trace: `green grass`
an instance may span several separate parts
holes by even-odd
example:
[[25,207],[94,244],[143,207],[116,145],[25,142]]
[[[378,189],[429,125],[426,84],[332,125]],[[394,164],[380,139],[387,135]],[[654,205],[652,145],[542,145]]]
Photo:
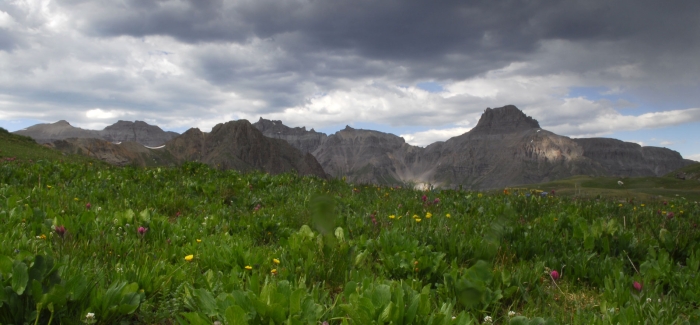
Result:
[[[640,199],[631,204],[616,200],[493,194],[458,191],[421,192],[410,189],[353,184],[291,174],[273,175],[216,170],[193,162],[174,168],[118,168],[89,163],[44,160],[0,162],[0,282],[4,290],[0,298],[0,323],[116,323],[247,324],[431,324],[485,324],[488,316],[497,324],[637,324],[695,324],[699,321],[700,281],[700,206],[685,198],[671,196],[667,202]],[[554,269],[562,275],[555,283],[549,274]],[[635,281],[644,284],[640,292],[632,287]]]
[[[511,192],[428,191],[359,184],[287,174],[275,175],[216,170],[195,162],[176,167],[119,168],[64,156],[24,138],[2,133],[2,153],[18,159],[0,160],[0,323],[131,324],[307,324],[457,324],[517,324],[700,324],[700,205],[693,201],[698,189],[690,182],[667,178],[624,178],[622,189],[617,178],[579,177],[535,186],[541,190],[555,190],[562,195],[544,197]],[[555,281],[551,274],[555,269],[561,276]]]
[[4,128],[0,128],[0,159],[7,160],[33,160],[31,161],[45,160],[75,162],[98,162],[88,157],[79,155],[66,155],[54,149],[38,144],[30,137],[13,134],[9,132]]
[[[694,201],[700,201],[700,179],[681,180],[675,177],[676,171],[662,177],[600,177],[578,176],[546,183],[515,186],[515,188],[537,189],[550,192],[553,190],[560,195],[575,196],[591,198],[604,197],[616,199],[641,200],[666,200],[677,197],[682,197]],[[685,170],[689,173],[700,169],[698,164],[685,167],[678,171]],[[624,185],[619,185],[617,181],[622,181]]]

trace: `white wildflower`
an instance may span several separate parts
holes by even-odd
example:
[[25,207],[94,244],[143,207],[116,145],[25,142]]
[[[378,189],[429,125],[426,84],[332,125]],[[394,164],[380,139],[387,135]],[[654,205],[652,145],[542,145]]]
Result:
[[511,310],[511,311],[508,312],[508,316],[511,317],[515,316],[516,314],[515,312]]
[[646,301],[647,303],[651,303],[652,301],[652,299],[651,298],[647,298]]
[[619,186],[621,186],[625,184],[621,181],[619,181],[617,182]]
[[484,322],[487,323],[492,323],[492,321],[493,321],[491,316],[485,316],[484,318]]

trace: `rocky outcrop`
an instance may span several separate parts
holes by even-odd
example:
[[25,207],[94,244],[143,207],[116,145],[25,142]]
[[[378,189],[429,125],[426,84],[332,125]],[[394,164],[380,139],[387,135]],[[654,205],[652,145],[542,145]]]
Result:
[[665,148],[647,146],[643,147],[636,143],[624,142],[616,139],[604,138],[582,138],[573,140],[583,148],[583,156],[599,163],[604,169],[604,174],[611,176],[661,176],[681,167],[688,165],[688,163],[678,152]]
[[80,128],[74,127],[68,122],[64,120],[59,121],[54,123],[38,124],[32,126],[25,129],[13,132],[15,134],[31,137],[38,143],[44,144],[54,142],[52,141],[73,138],[101,138],[99,131],[82,129]]
[[538,121],[529,116],[527,116],[514,105],[508,105],[503,107],[493,109],[489,108],[485,110],[477,124],[470,132],[472,134],[508,134],[540,128]]
[[[348,181],[386,184],[405,183],[423,183],[446,187],[457,187],[481,189],[551,181],[577,175],[606,176],[659,176],[669,171],[690,164],[676,152],[664,148],[646,147],[611,139],[572,139],[541,129],[537,120],[525,114],[513,105],[486,109],[475,127],[466,133],[443,142],[436,142],[424,148],[408,145],[401,137],[376,131],[355,129],[348,127],[306,148],[318,147],[312,152],[327,173],[336,177],[347,177]],[[309,134],[304,128],[288,128],[279,121],[261,120],[255,125],[268,136],[289,139],[299,148],[298,139]]]
[[196,129],[190,129],[182,135],[166,143],[165,148],[179,161],[199,161],[214,167],[224,169],[234,169],[242,171],[262,170],[274,174],[295,171],[302,175],[313,175],[321,177],[327,177],[322,167],[310,153],[303,153],[285,141],[266,137],[246,120],[238,120],[216,125],[210,133],[204,133]]
[[346,126],[346,128],[330,136],[313,154],[328,174],[337,177],[345,177],[352,182],[364,183],[397,184],[403,183],[404,180],[413,178],[410,163],[424,149],[409,145],[402,138],[392,134],[369,130],[356,129]]
[[312,153],[324,143],[327,137],[325,133],[316,132],[313,128],[308,132],[305,127],[299,127],[291,128],[284,125],[280,120],[267,120],[260,117],[259,121],[252,125],[259,130],[267,137],[278,139],[286,141],[294,147],[305,153]]
[[135,142],[114,143],[100,139],[71,138],[52,142],[51,146],[66,153],[88,155],[115,165],[160,166],[170,166],[192,161],[202,162],[218,169],[233,169],[245,172],[258,170],[276,174],[295,171],[302,175],[313,175],[324,178],[327,176],[322,167],[310,153],[303,153],[283,140],[273,139],[266,137],[246,120],[239,120],[216,125],[210,133],[201,132],[198,128],[193,128],[167,142],[162,146],[155,148],[149,148]]
[[167,131],[163,131],[160,127],[148,124],[142,121],[134,121],[136,122],[118,120],[118,122],[112,125],[108,126],[100,132],[102,139],[113,142],[126,142],[124,141],[136,142],[146,146],[156,147],[161,145],[179,135],[178,133]]
[[159,146],[178,135],[176,132],[164,131],[159,127],[140,121],[131,122],[122,120],[99,131],[95,130],[90,130],[74,127],[64,120],[55,123],[45,124],[38,124],[13,133],[31,137],[39,143],[51,143],[57,140],[62,140],[72,138],[84,138],[82,139],[94,138],[116,143],[121,142],[136,142],[146,146],[154,147]]
[[113,143],[105,140],[93,138],[67,138],[69,139],[57,140],[47,145],[68,154],[79,154],[95,158],[117,166],[170,166],[176,163],[174,158],[167,151],[160,149],[149,149],[138,143],[134,142],[123,142],[119,144]]

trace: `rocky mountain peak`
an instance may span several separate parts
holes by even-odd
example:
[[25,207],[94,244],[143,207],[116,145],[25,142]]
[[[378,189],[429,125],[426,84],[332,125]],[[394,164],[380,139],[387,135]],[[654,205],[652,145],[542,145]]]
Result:
[[538,121],[529,116],[525,115],[520,109],[513,105],[509,105],[497,108],[487,108],[482,115],[477,125],[472,131],[471,133],[478,133],[495,134],[512,133],[525,130],[540,128]]
[[64,120],[60,120],[53,124],[57,125],[61,125],[70,126],[70,123],[68,121]]

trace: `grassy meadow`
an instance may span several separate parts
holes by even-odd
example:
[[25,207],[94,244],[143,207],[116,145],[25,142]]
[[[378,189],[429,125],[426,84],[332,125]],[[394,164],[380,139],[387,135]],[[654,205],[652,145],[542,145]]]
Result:
[[628,190],[625,197],[541,195],[537,191],[509,190],[490,193],[455,191],[418,191],[408,188],[375,186],[287,174],[275,175],[217,170],[194,162],[175,168],[117,168],[75,157],[7,157],[8,147],[3,144],[0,161],[0,324],[495,324],[700,324],[700,205],[684,195],[649,198]]

